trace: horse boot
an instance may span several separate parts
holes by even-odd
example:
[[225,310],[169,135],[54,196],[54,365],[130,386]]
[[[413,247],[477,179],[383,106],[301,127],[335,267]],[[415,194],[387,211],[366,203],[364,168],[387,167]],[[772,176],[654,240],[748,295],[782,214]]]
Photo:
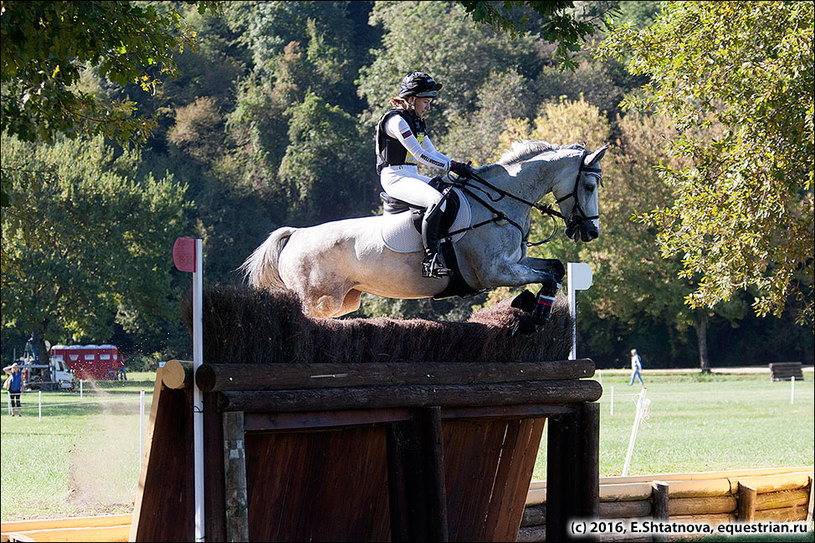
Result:
[[446,267],[440,249],[440,238],[439,231],[443,212],[438,205],[435,204],[426,210],[422,223],[422,237],[425,249],[425,257],[422,264],[422,277],[439,277],[452,275],[452,270]]

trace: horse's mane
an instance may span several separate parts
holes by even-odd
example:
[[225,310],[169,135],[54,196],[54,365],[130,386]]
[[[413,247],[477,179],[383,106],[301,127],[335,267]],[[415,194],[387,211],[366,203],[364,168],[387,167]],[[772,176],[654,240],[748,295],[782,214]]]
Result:
[[579,144],[563,145],[552,144],[544,141],[530,140],[513,141],[512,147],[501,156],[496,165],[505,166],[509,166],[513,164],[527,159],[538,154],[548,151],[555,151],[563,149],[575,149],[582,150],[585,148]]

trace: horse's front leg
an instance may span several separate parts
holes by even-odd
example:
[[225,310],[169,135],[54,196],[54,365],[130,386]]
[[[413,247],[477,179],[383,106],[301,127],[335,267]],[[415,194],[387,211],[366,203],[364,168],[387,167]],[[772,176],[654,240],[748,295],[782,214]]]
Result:
[[565,268],[562,262],[557,259],[544,259],[532,257],[526,257],[521,259],[520,264],[525,265],[538,270],[545,271],[554,275],[558,283],[560,283],[565,275]]
[[560,283],[564,275],[563,265],[558,261],[526,257],[517,262],[503,260],[493,261],[489,267],[483,271],[481,279],[486,288],[492,288],[503,286],[516,287],[536,283]]

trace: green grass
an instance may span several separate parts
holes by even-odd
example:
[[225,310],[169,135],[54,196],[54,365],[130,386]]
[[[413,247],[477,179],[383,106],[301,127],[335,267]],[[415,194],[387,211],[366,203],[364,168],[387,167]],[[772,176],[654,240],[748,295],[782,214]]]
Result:
[[[812,466],[815,438],[815,417],[813,413],[813,381],[811,373],[807,373],[803,382],[795,382],[795,405],[790,405],[790,382],[770,382],[768,374],[723,374],[703,375],[691,374],[646,376],[646,400],[650,400],[649,416],[639,427],[628,475],[638,475],[673,472],[689,472],[772,467]],[[601,406],[600,441],[600,477],[622,475],[635,416],[639,384],[628,386],[628,375],[603,375],[604,392],[599,402]],[[545,447],[541,447],[533,478],[545,480]],[[611,414],[611,387],[614,387],[614,414]]]
[[0,503],[2,521],[29,518],[45,518],[131,512],[137,486],[139,469],[139,392],[145,389],[145,425],[149,414],[155,373],[135,373],[125,382],[100,382],[94,386],[85,382],[81,400],[78,392],[42,392],[42,417],[40,421],[37,391],[23,394],[23,417],[8,417],[7,395],[3,395],[0,452],[2,460]]
[[[131,373],[127,382],[100,382],[97,387],[84,386],[85,397],[80,401],[78,393],[43,393],[42,421],[38,421],[37,393],[23,394],[24,417],[8,417],[5,398],[0,418],[2,471],[0,491],[0,516],[3,521],[31,518],[47,518],[130,512],[135,498],[139,468],[139,391],[145,389],[145,420],[149,415],[155,373]],[[770,383],[768,375],[702,375],[694,374],[646,376],[647,399],[651,400],[650,415],[639,430],[629,475],[771,467],[812,466],[814,430],[812,373],[806,373],[806,381],[796,383],[795,404],[790,406],[790,382]],[[626,375],[603,375],[604,394],[601,400],[600,476],[621,476],[633,423],[638,386],[628,387]],[[545,479],[545,441],[534,474],[535,479]],[[615,390],[614,416],[610,415],[611,386]]]

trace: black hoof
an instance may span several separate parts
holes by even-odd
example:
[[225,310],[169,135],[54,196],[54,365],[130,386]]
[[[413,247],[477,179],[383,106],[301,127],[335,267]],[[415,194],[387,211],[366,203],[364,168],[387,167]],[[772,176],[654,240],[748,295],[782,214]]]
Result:
[[531,317],[526,315],[522,315],[519,320],[514,327],[511,334],[513,337],[518,334],[523,335],[528,335],[536,332],[536,327]]
[[536,303],[536,296],[529,291],[525,289],[522,293],[515,297],[511,303],[511,307],[520,309],[527,313],[531,313],[535,309]]

